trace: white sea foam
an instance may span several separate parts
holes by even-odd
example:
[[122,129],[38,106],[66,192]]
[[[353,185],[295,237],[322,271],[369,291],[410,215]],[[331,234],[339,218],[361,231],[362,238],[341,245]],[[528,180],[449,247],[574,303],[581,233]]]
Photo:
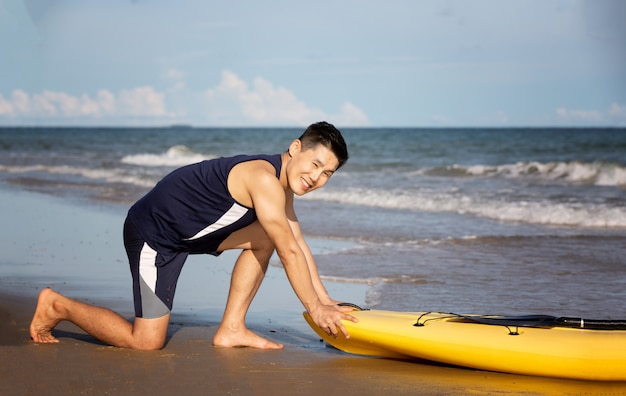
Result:
[[505,199],[493,197],[473,197],[452,192],[448,193],[442,192],[410,193],[404,190],[388,191],[355,188],[341,191],[337,190],[319,191],[304,199],[313,199],[373,207],[434,212],[450,212],[466,215],[471,215],[509,222],[522,222],[535,224],[585,227],[626,227],[626,211],[623,207],[597,203],[560,202],[545,200],[534,201],[515,199]]
[[205,155],[195,152],[183,145],[177,145],[170,148],[166,152],[159,154],[152,154],[148,153],[129,155],[122,158],[120,162],[127,164],[153,167],[162,166],[177,167],[192,164],[217,157]]
[[135,185],[142,187],[152,187],[158,180],[158,178],[153,178],[146,175],[135,175],[126,173],[120,169],[72,167],[66,165],[56,166],[39,165],[23,166],[8,166],[0,165],[0,171],[15,174],[35,172],[81,176],[88,179],[99,180],[103,180],[109,183],[121,183]]
[[36,172],[52,174],[81,176],[88,179],[104,181],[108,183],[120,183],[145,187],[152,187],[158,180],[164,176],[164,172],[149,171],[150,168],[159,167],[178,167],[198,162],[216,157],[203,155],[193,151],[182,145],[172,147],[162,154],[138,154],[125,156],[119,161],[123,164],[140,166],[139,170],[133,169],[94,167],[95,168],[66,165],[46,165],[42,164],[28,165],[0,165],[0,171],[15,174]]
[[354,284],[358,284],[373,285],[386,281],[383,279],[378,277],[368,278],[351,278],[336,276],[320,275],[321,280],[328,282],[343,283]]
[[18,165],[14,166],[0,165],[0,172],[15,173],[23,173],[38,172],[63,175],[75,175],[95,180],[102,180],[108,183],[121,183],[145,187],[152,187],[163,176],[163,172],[154,174],[146,169],[157,167],[179,167],[216,157],[199,154],[182,145],[170,147],[166,152],[159,154],[143,154],[129,155],[122,158],[119,162],[129,165],[137,165],[143,167],[143,171],[135,171],[119,168],[94,168],[64,165],[45,165],[41,164],[31,165]]
[[464,172],[468,175],[475,176],[499,176],[512,178],[523,177],[531,177],[548,180],[562,180],[571,183],[575,183],[588,184],[602,186],[626,186],[626,167],[622,165],[611,163],[596,162],[590,163],[574,161],[570,162],[550,162],[546,163],[536,162],[521,162],[496,166],[478,165],[468,167],[456,166],[448,168],[452,173]]

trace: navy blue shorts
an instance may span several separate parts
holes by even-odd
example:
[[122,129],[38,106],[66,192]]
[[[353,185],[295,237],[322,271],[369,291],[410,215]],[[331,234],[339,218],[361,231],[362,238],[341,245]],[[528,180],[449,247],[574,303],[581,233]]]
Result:
[[130,220],[126,219],[124,226],[124,243],[128,257],[133,281],[133,292],[135,316],[148,319],[161,317],[169,313],[172,308],[177,282],[183,266],[188,256],[188,252],[162,254],[152,249],[143,239]]

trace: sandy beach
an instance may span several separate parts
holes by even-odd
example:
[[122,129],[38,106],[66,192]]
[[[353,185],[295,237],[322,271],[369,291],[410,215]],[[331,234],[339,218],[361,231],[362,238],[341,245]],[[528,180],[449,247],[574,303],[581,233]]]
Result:
[[[29,192],[0,189],[0,209],[4,224],[1,230],[0,291],[0,395],[114,395],[181,394],[267,395],[282,394],[315,395],[355,394],[364,395],[397,394],[508,394],[515,395],[570,394],[626,394],[626,383],[600,383],[520,376],[443,366],[431,363],[352,356],[327,347],[303,321],[301,307],[290,288],[283,271],[275,265],[271,267],[248,317],[248,324],[254,331],[286,345],[282,351],[263,351],[246,348],[229,349],[212,347],[211,341],[220,319],[228,283],[231,256],[226,255],[208,263],[206,258],[191,259],[181,278],[167,343],[163,350],[148,352],[119,349],[100,344],[69,323],[61,323],[53,333],[61,340],[59,344],[37,345],[30,340],[28,329],[38,293],[44,287],[51,287],[87,302],[112,308],[130,318],[132,314],[129,280],[119,231],[125,210],[106,208],[78,206],[67,200]],[[327,284],[331,295],[359,304],[364,302],[364,285],[332,284]]]
[[277,394],[324,395],[352,394],[367,395],[396,394],[460,394],[567,395],[592,394],[613,395],[626,394],[626,383],[600,383],[520,376],[440,366],[434,364],[352,356],[338,352],[325,346],[309,332],[300,333],[256,323],[250,324],[253,329],[266,336],[284,343],[286,349],[279,351],[263,351],[247,348],[226,349],[213,347],[211,341],[217,323],[201,325],[185,324],[185,317],[177,316],[170,327],[167,345],[160,351],[133,351],[102,345],[69,324],[61,324],[55,332],[61,343],[46,345],[36,345],[28,337],[28,327],[36,293],[30,292],[19,296],[2,294],[0,308],[0,354],[3,363],[0,367],[0,395],[175,395],[217,394],[224,395],[273,395]]

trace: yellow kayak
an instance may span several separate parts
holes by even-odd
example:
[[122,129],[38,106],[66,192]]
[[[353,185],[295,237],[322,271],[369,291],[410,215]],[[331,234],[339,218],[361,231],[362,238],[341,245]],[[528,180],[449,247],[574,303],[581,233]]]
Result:
[[424,312],[397,312],[373,310],[356,310],[350,313],[359,319],[358,323],[347,321],[342,322],[351,336],[348,340],[341,334],[336,338],[328,335],[316,326],[308,314],[303,315],[315,332],[328,343],[340,350],[355,354],[403,359],[414,358],[477,369],[518,374],[592,380],[626,380],[626,327],[624,321],[592,321],[580,319],[539,316],[510,317]]

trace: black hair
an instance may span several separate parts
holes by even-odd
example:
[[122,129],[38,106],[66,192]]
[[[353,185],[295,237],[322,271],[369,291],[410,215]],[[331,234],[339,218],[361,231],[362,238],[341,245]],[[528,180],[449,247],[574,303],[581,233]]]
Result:
[[338,169],[345,164],[349,157],[348,153],[347,146],[341,133],[335,126],[327,122],[321,121],[310,125],[299,138],[302,143],[303,150],[307,150],[319,144],[321,144],[332,151],[339,161]]

